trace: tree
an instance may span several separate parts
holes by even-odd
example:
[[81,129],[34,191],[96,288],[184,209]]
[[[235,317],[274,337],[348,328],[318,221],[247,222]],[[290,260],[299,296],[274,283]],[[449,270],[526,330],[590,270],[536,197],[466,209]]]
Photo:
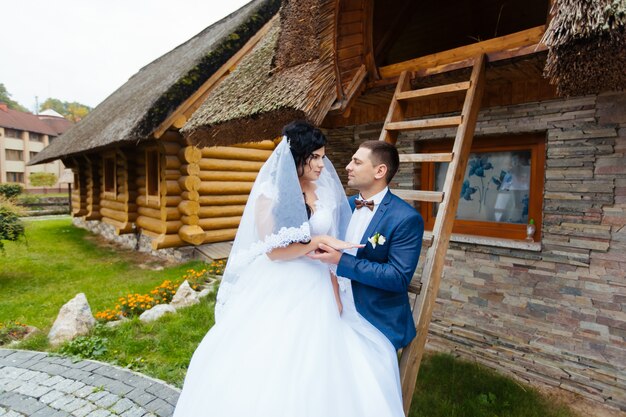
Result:
[[52,173],[40,172],[32,172],[29,176],[29,181],[32,186],[39,187],[50,187],[56,184],[58,179],[56,174]]
[[15,110],[26,112],[28,112],[28,110],[17,102],[12,99],[11,100],[11,95],[7,90],[3,83],[0,83],[0,102],[3,102],[7,104],[8,108]]
[[62,115],[67,119],[72,121],[77,122],[83,118],[92,110],[89,106],[76,102],[70,102],[64,101],[54,98],[47,98],[40,106],[40,111],[51,109]]

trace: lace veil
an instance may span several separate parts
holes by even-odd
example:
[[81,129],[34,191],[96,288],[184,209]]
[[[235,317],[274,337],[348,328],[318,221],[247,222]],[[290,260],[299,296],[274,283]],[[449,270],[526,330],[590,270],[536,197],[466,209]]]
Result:
[[[288,140],[284,138],[260,170],[249,196],[224,273],[218,292],[215,313],[218,321],[233,291],[238,291],[239,277],[243,270],[258,257],[278,247],[285,247],[294,242],[306,242],[310,240],[311,233],[303,196],[299,182],[295,163],[290,150]],[[342,239],[345,235],[351,214],[342,185],[332,164],[325,158],[325,166],[319,178],[316,182],[317,188],[316,192],[320,206],[332,211],[332,223],[328,234]]]

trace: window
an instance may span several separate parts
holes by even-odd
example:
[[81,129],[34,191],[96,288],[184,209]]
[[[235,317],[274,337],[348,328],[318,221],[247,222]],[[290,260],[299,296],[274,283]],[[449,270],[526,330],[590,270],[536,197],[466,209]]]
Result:
[[103,172],[104,182],[104,192],[116,193],[116,160],[114,156],[105,157],[103,162],[103,166],[104,174]]
[[43,141],[43,137],[41,134],[37,133],[29,132],[29,137],[30,141],[41,142]]
[[23,161],[23,151],[21,150],[6,149],[5,152],[6,160],[9,161]]
[[157,149],[146,150],[146,192],[147,196],[158,196],[159,194],[160,173],[159,154]]
[[22,132],[18,130],[5,128],[5,136],[8,138],[14,138],[21,139],[21,134]]
[[7,182],[16,183],[24,183],[24,174],[20,172],[7,172],[6,174],[7,178]]
[[[469,158],[462,189],[453,232],[457,233],[515,239],[526,239],[526,226],[532,218],[536,225],[535,241],[540,238],[541,227],[545,152],[544,138],[533,134],[532,136],[513,136],[483,139],[475,139]],[[442,190],[448,163],[427,163],[422,168],[422,183],[427,190]],[[421,209],[427,229],[432,229],[438,204],[428,203],[421,203]],[[452,144],[447,142],[424,146],[423,152],[450,152]]]
[[39,152],[31,151],[30,150],[29,155],[30,159],[33,159],[38,153]]

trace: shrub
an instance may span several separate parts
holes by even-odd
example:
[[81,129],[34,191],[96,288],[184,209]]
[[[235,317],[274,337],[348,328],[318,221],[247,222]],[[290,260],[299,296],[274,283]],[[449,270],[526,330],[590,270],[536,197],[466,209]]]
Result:
[[85,359],[94,358],[98,358],[104,356],[108,351],[107,345],[108,339],[98,336],[80,336],[70,341],[61,347],[60,353]]
[[207,269],[208,274],[211,275],[223,275],[225,267],[226,267],[226,260],[217,260],[210,263]]
[[23,213],[23,209],[17,206],[10,200],[1,196],[0,197],[0,250],[4,249],[3,241],[17,241],[20,237],[24,236],[24,226],[18,216]]
[[7,199],[11,199],[17,196],[22,193],[23,189],[22,185],[16,184],[6,183],[8,184],[0,184],[0,196],[2,196],[6,198]]

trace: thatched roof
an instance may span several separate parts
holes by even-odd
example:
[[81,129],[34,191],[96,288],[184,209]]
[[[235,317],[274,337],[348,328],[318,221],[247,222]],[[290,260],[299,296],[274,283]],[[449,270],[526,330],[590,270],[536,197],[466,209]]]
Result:
[[149,139],[152,132],[186,99],[193,93],[216,71],[246,43],[279,9],[280,0],[253,0],[235,12],[207,28],[191,39],[147,65],[94,109],[89,115],[33,158],[31,164],[41,163],[73,155],[96,150],[121,144]]
[[557,88],[557,92],[562,95],[580,95],[598,93],[603,91],[622,90],[626,88],[626,29],[626,0],[555,0],[552,9],[552,18],[543,40],[549,47],[549,51],[545,74]]
[[279,135],[283,125],[295,119],[306,119],[315,124],[320,124],[336,98],[336,79],[334,65],[333,29],[334,25],[334,2],[327,0],[303,0],[288,2],[284,1],[278,18],[261,41],[242,61],[231,75],[215,88],[181,131],[191,143],[203,146],[224,145],[254,140],[272,139]]

